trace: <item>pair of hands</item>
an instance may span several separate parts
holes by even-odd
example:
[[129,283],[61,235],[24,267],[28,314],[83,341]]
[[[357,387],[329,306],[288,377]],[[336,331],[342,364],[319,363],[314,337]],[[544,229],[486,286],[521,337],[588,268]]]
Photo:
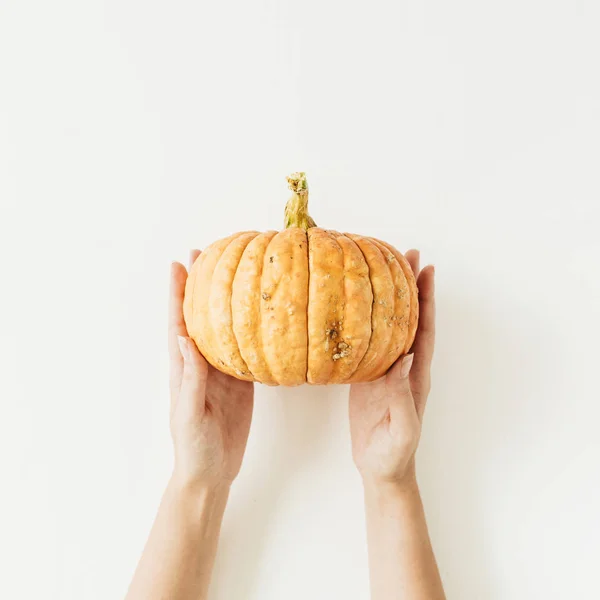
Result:
[[[215,369],[202,357],[195,344],[188,336],[183,316],[183,302],[187,271],[181,263],[172,263],[169,317],[171,428],[175,451],[174,479],[187,486],[211,488],[230,485],[239,472],[249,432],[253,408],[253,384],[235,379]],[[399,359],[385,375],[376,381],[352,385],[350,393],[350,419],[353,457],[365,484],[376,486],[390,484],[402,485],[414,482],[414,457],[420,437],[422,417],[430,387],[430,367],[433,354],[435,330],[434,269],[429,266],[420,271],[418,251],[412,250],[405,254],[417,278],[419,290],[420,316],[417,334],[411,353]],[[190,265],[200,252],[196,250],[191,252]]]

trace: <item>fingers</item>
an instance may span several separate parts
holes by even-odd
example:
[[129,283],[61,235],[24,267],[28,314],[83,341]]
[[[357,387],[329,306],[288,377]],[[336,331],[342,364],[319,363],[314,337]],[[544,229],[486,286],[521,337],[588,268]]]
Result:
[[197,249],[193,249],[190,251],[189,264],[189,270],[191,271],[193,265],[195,261],[201,253],[201,251]]
[[390,399],[390,413],[392,426],[396,423],[406,423],[411,416],[414,420],[415,404],[412,394],[409,375],[414,363],[414,354],[409,354],[396,361],[386,376],[386,386],[390,387],[393,393],[389,395]]
[[434,267],[429,265],[420,272],[418,279],[420,316],[417,333],[413,347],[413,351],[415,356],[410,378],[419,417],[423,414],[430,384],[430,369],[434,351],[435,337],[435,298]]
[[183,361],[183,368],[180,389],[173,410],[183,410],[189,415],[203,415],[205,408],[205,400],[206,386],[208,375],[208,364],[197,348],[195,343],[190,338],[183,336],[177,336],[177,340],[181,357]]
[[[180,382],[183,369],[183,362],[180,351],[177,338],[178,335],[187,336],[187,331],[183,315],[183,304],[185,291],[185,287],[188,273],[182,263],[174,262],[171,268],[171,281],[169,311],[169,352],[171,364],[171,378],[172,386],[178,388]],[[190,269],[202,251],[195,249],[190,251],[189,263]]]
[[416,249],[412,249],[406,252],[405,257],[408,261],[411,267],[414,274],[415,278],[418,278],[419,274],[420,264],[420,251]]
[[170,379],[171,399],[175,396],[180,385],[183,368],[183,362],[178,343],[178,336],[187,336],[186,328],[183,316],[183,303],[187,273],[185,268],[181,263],[173,262],[171,268],[169,303],[168,330],[168,342],[170,365]]
[[434,267],[431,264],[422,270],[417,281],[419,290],[419,305],[420,311],[418,328],[414,345],[415,354],[417,359],[423,359],[427,362],[431,362],[434,350],[435,334],[435,298]]
[[387,377],[390,383],[394,385],[401,385],[407,380],[411,370],[414,359],[414,354],[412,353],[402,357],[396,361],[388,373]]

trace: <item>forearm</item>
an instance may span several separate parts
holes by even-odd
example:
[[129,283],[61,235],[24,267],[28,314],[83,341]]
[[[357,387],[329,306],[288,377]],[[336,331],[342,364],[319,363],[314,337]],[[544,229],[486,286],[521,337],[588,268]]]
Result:
[[372,600],[444,600],[445,596],[430,540],[419,490],[415,479],[412,475],[407,483],[365,484],[365,496]]
[[157,516],[127,595],[126,600],[202,600],[206,598],[217,547],[221,524],[229,492],[229,487],[193,487],[181,484],[172,478],[165,492]]

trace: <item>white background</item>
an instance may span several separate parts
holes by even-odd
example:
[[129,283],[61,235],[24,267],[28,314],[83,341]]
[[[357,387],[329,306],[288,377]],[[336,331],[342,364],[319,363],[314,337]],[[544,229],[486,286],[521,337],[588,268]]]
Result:
[[[352,2],[337,0],[229,2],[113,0],[0,0],[0,395],[3,413],[0,422],[0,597],[8,599],[103,600],[123,597],[149,529],[172,463],[167,418],[165,321],[169,262],[236,230],[279,228],[288,194],[284,176],[297,169],[308,171],[313,216],[321,226],[382,237],[403,250],[416,245],[437,268],[439,331],[435,372],[418,465],[432,537],[449,598],[464,600],[554,600],[599,598],[600,512],[599,462],[600,218],[600,4],[595,0],[556,0]],[[346,387],[267,389],[259,386],[249,448],[227,512],[212,592],[217,600],[357,600],[369,597],[361,487],[350,458]]]

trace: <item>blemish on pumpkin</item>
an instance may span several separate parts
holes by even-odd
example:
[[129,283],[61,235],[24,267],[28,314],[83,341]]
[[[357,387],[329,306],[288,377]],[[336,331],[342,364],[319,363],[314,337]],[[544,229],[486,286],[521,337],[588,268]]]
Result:
[[347,343],[343,342],[339,342],[336,347],[337,351],[333,354],[332,359],[336,361],[349,355],[351,351],[351,347]]
[[262,294],[262,299],[266,301],[270,300],[271,298],[271,296],[265,292],[263,293]]
[[338,323],[334,323],[333,326],[329,327],[325,329],[325,337],[326,335],[325,344],[325,351],[328,352],[330,348],[330,340],[335,340],[338,336],[338,331],[336,327],[340,328]]
[[272,256],[270,257],[269,258],[269,262],[272,263],[273,263],[274,259],[274,257]]
[[394,255],[390,253],[387,258],[388,263],[390,263],[395,260],[395,256]]

